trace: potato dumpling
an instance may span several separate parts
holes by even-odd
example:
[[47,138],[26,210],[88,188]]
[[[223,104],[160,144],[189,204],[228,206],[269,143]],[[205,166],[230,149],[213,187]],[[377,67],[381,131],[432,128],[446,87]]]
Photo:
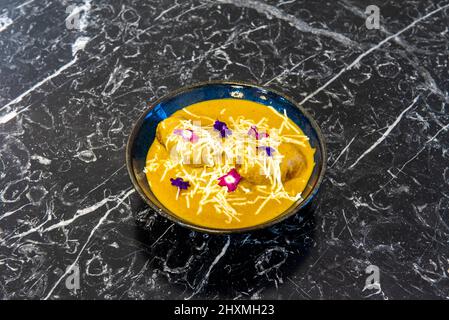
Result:
[[[180,117],[169,117],[158,124],[156,131],[156,137],[160,144],[165,148],[172,159],[183,159],[184,164],[195,167],[200,167],[205,165],[209,165],[214,163],[213,159],[210,154],[211,154],[210,148],[195,142],[194,139],[188,140],[189,137],[183,135],[191,134],[192,131],[187,129],[183,129],[182,121],[187,119]],[[176,134],[176,130],[180,130],[180,133]]]
[[158,124],[156,131],[156,136],[158,141],[159,141],[168,151],[170,146],[167,146],[167,142],[168,138],[172,136],[174,132],[175,129],[180,127],[181,125],[181,120],[185,120],[185,119],[177,117],[169,117]]
[[[280,164],[281,178],[282,182],[285,182],[293,178],[306,168],[306,160],[304,156],[294,144],[288,143],[281,143],[276,151],[283,156]],[[251,183],[258,185],[266,185],[272,183],[269,177],[264,172],[262,163],[257,161],[247,161],[242,164],[239,170],[244,178]]]
[[282,160],[280,166],[283,183],[284,182],[294,178],[299,174],[305,169],[307,165],[305,156],[304,156],[296,145],[291,143],[281,143],[278,149],[279,153],[284,156]]
[[269,177],[264,174],[263,167],[257,162],[244,162],[246,163],[242,163],[240,169],[239,167],[239,172],[244,179],[249,182],[255,185],[266,185],[270,184],[270,180]]

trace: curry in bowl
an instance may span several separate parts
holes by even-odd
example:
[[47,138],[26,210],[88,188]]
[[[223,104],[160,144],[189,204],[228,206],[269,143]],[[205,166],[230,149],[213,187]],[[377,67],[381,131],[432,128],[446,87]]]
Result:
[[285,108],[282,113],[269,106],[249,100],[228,98],[207,100],[189,105],[177,111],[159,123],[156,129],[156,137],[148,150],[144,170],[148,184],[152,192],[161,204],[183,220],[205,228],[225,230],[248,228],[262,224],[279,216],[301,199],[315,166],[314,155],[316,150],[309,144],[309,138],[289,117]]

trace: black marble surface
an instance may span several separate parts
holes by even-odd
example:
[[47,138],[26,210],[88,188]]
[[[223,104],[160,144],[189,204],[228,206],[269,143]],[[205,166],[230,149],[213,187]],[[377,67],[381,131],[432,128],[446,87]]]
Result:
[[[0,5],[0,299],[30,298],[35,299],[89,298],[110,299],[216,299],[322,299],[370,299],[449,298],[449,2],[436,0],[394,1],[273,1],[269,0],[181,1],[135,1],[1,0]],[[131,186],[124,163],[124,149],[131,127],[148,102],[178,87],[211,79],[230,79],[265,84],[292,96],[313,114],[326,136],[329,154],[328,169],[319,196],[310,210],[267,230],[250,234],[211,236],[186,230],[150,212]],[[372,3],[380,7],[380,29],[367,30],[365,8]],[[364,289],[368,265],[378,265],[380,272],[380,289]],[[66,289],[67,267],[80,266],[80,290]]]

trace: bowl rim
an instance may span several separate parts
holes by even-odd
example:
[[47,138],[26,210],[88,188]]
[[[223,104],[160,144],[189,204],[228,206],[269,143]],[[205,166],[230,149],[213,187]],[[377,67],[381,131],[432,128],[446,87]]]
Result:
[[[126,163],[128,174],[133,185],[140,196],[145,202],[148,205],[159,214],[173,222],[184,227],[197,231],[210,234],[221,234],[244,233],[262,229],[270,227],[298,213],[298,211],[305,207],[317,193],[323,180],[325,172],[327,168],[327,147],[325,138],[315,120],[302,106],[289,96],[274,89],[260,85],[255,83],[229,80],[208,80],[181,87],[175,90],[171,91],[159,98],[151,100],[147,103],[147,107],[142,113],[134,124],[129,135],[126,146]],[[307,197],[302,200],[290,213],[283,215],[282,214],[263,223],[254,226],[231,229],[223,229],[200,226],[192,223],[177,216],[173,213],[169,214],[164,209],[159,207],[148,198],[140,186],[134,173],[131,154],[132,146],[139,130],[146,116],[152,110],[160,103],[165,100],[172,98],[179,94],[199,87],[203,87],[209,85],[221,85],[229,85],[244,86],[271,92],[285,99],[302,112],[305,117],[306,117],[317,134],[320,145],[320,149],[322,156],[321,170],[315,185]]]

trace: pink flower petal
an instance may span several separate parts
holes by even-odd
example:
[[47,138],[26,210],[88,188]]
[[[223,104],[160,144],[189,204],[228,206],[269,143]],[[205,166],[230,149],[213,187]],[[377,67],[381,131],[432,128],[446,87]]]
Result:
[[269,134],[264,132],[260,134],[256,126],[251,126],[248,132],[248,136],[249,135],[253,137],[257,140],[269,137]]
[[175,129],[173,132],[173,134],[177,135],[182,137],[184,141],[189,141],[193,143],[195,143],[199,138],[198,136],[193,130],[189,129]]
[[221,186],[226,186],[229,192],[235,191],[241,179],[241,177],[235,168],[233,168],[225,175],[217,179],[219,180],[218,185]]

